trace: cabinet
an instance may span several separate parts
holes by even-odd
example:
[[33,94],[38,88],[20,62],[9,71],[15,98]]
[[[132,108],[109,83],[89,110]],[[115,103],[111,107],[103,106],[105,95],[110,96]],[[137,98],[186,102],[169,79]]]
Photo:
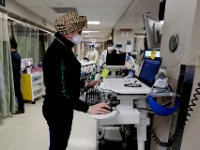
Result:
[[35,103],[35,99],[43,95],[44,95],[44,90],[43,77],[43,73],[41,72],[34,72],[36,73],[26,74],[22,73],[21,78],[21,86],[23,99],[26,101],[30,101],[34,104]]
[[86,62],[82,61],[80,62],[81,64],[81,79],[85,79],[89,77],[93,74],[95,74],[96,65],[97,64],[93,61]]

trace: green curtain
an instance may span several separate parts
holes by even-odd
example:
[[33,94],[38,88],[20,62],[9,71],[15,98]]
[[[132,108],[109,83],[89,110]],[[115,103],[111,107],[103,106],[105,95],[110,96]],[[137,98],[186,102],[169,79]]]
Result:
[[39,30],[37,29],[33,29],[32,27],[31,32],[31,55],[33,59],[34,64],[39,64],[40,60],[39,59],[39,54],[40,56],[39,51],[40,53],[39,48]]
[[47,33],[46,35],[47,39],[45,43],[46,49],[50,46],[53,41],[55,37],[54,38],[54,33]]
[[15,112],[16,106],[16,101],[14,92],[13,77],[12,71],[11,56],[9,44],[8,22],[8,15],[0,12],[0,116],[1,116],[5,117],[10,115],[10,114]]
[[43,31],[39,31],[39,61],[42,62],[43,57],[45,53],[45,52],[52,42],[54,38],[54,34],[52,33],[45,32]]
[[[8,22],[8,15],[0,12],[0,118],[1,116],[5,117],[16,111],[16,107],[17,105],[14,91],[13,78],[12,70],[11,55],[10,50],[9,37],[14,36],[18,44],[18,51],[20,54],[22,58],[33,58],[33,61],[36,66],[40,61],[41,61],[44,54],[44,50],[40,51],[39,29],[25,23],[22,23],[14,22],[10,20]],[[47,50],[47,48],[51,43],[54,37],[52,33],[46,33],[45,36],[46,36],[43,45],[43,49]]]
[[50,46],[53,41],[55,37],[54,38],[54,33],[46,33],[45,35],[45,39],[44,43],[45,47],[45,52],[49,46]]
[[14,22],[12,23],[13,33],[15,38],[18,44],[18,51],[22,58],[33,58],[33,62],[36,66],[38,64],[40,60],[39,59],[39,30],[37,29],[32,26],[28,25],[24,23],[20,23]]

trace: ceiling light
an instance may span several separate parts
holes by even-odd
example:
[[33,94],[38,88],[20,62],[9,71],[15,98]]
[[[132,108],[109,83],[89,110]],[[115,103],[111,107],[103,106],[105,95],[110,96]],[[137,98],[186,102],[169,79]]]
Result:
[[82,31],[82,33],[99,33],[99,31]]
[[152,11],[147,11],[144,13],[150,14],[151,12]]
[[100,23],[100,21],[87,21],[87,24],[90,25],[99,25]]
[[161,24],[163,25],[164,24],[164,20],[160,21]]

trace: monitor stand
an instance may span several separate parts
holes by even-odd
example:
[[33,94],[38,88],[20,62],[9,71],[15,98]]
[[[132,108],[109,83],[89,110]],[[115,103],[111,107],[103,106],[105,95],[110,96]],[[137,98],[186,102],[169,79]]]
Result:
[[120,71],[121,69],[125,69],[125,68],[124,64],[123,66],[119,66],[115,65],[117,66],[112,65],[114,66],[110,65],[106,65],[105,68],[109,70],[110,72],[111,70],[111,78],[116,78],[116,71]]

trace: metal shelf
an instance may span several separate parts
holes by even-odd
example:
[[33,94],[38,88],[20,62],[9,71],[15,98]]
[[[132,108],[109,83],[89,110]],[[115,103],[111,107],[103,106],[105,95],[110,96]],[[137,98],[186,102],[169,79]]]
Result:
[[33,88],[33,92],[34,92],[43,88],[42,86],[34,89]]
[[35,85],[41,83],[43,84],[43,80],[41,79],[38,81],[32,82],[32,85]]

